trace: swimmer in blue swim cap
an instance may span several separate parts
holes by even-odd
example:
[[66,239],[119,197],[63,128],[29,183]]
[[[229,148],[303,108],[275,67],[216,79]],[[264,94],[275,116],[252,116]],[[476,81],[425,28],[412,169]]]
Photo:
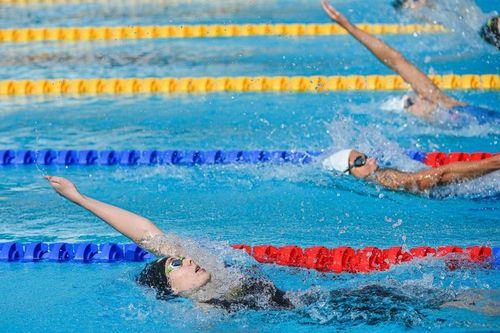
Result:
[[[414,115],[430,122],[437,123],[450,122],[452,126],[462,126],[470,120],[475,121],[480,124],[492,122],[496,123],[500,121],[500,113],[495,111],[479,107],[472,106],[468,104],[450,97],[434,84],[435,83],[399,52],[391,47],[381,40],[355,26],[343,15],[336,9],[329,4],[327,0],[321,0],[322,6],[327,14],[370,51],[384,64],[393,70],[403,78],[413,89],[413,93],[405,95],[402,100],[402,106],[404,110]],[[442,113],[443,109],[446,110],[447,116],[443,118]]]
[[435,168],[414,172],[404,172],[396,169],[388,168],[380,168],[374,158],[370,158],[365,154],[353,149],[343,149],[330,155],[322,161],[323,167],[328,170],[337,172],[376,183],[393,190],[401,190],[411,192],[420,192],[425,191],[437,186],[470,180],[495,171],[500,170],[500,155],[496,155],[484,160],[478,161],[469,161],[452,163]]

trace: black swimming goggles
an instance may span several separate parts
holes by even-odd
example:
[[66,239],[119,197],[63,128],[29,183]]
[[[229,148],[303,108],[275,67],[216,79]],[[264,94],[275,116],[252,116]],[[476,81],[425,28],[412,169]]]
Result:
[[414,97],[410,96],[407,96],[404,100],[404,109],[408,109],[410,107],[415,104],[415,102]]
[[351,168],[357,168],[362,167],[365,165],[366,165],[368,157],[364,154],[355,158],[353,165],[351,165],[343,172],[346,173],[346,172],[351,173]]

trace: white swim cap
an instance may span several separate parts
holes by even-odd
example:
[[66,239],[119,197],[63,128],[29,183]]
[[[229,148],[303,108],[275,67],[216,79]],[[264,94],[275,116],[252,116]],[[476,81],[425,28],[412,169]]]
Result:
[[349,164],[349,157],[352,149],[345,149],[338,151],[324,159],[322,163],[323,167],[328,170],[335,170],[343,173],[348,174]]

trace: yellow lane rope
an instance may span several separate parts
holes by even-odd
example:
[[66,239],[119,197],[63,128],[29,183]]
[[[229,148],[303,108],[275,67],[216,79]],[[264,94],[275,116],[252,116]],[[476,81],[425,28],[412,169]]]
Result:
[[[244,24],[238,25],[234,24],[226,25],[221,24],[205,25],[174,25],[152,26],[127,26],[105,27],[69,27],[0,29],[0,42],[62,41],[120,40],[125,39],[187,38],[235,37],[248,36],[313,36],[346,34],[345,30],[336,24],[299,24]],[[447,31],[444,27],[439,25],[417,24],[400,25],[396,24],[358,24],[357,26],[363,30],[375,34],[401,34],[424,33],[437,33]]]
[[[398,75],[375,75],[363,76],[353,75],[351,76],[304,76],[288,77],[284,76],[266,77],[192,77],[176,78],[172,77],[160,78],[106,78],[38,80],[8,80],[0,81],[0,95],[12,96],[16,95],[81,94],[149,94],[231,92],[319,92],[359,90],[402,90],[410,88]],[[442,89],[466,89],[474,90],[479,89],[500,90],[500,76],[492,74],[484,75],[433,75],[429,77]]]

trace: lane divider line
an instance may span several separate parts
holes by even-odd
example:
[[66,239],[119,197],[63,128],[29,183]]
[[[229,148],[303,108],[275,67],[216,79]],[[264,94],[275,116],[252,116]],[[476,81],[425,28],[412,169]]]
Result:
[[[336,91],[380,91],[406,90],[410,87],[399,75],[352,75],[348,76],[252,76],[230,77],[181,77],[145,78],[99,78],[65,79],[13,80],[0,80],[0,96],[29,95],[66,95],[133,94],[160,94],[230,92],[277,92],[316,93]],[[494,74],[485,74],[481,75],[471,74],[458,75],[450,74],[448,75],[433,75],[429,76],[437,86],[444,89],[485,90],[500,90],[500,75]]]
[[[221,150],[198,151],[192,150],[128,150],[119,151],[111,150],[58,150],[46,149],[41,151],[27,150],[0,150],[0,166],[17,165],[62,165],[66,166],[75,165],[101,165],[106,166],[119,165],[123,166],[146,165],[178,165],[183,166],[223,164],[254,164],[261,163],[280,164],[284,163],[301,164],[307,164],[322,159],[323,152],[317,151],[296,151],[232,150],[225,151]],[[411,150],[406,150],[406,155],[412,159],[433,167],[464,161],[477,161],[486,159],[499,154],[481,152],[471,153],[455,152],[446,154],[442,152],[426,152]]]
[[[242,244],[230,245],[237,250],[244,250],[258,262],[266,264],[275,264],[285,266],[313,269],[324,272],[341,273],[368,273],[374,271],[386,271],[394,265],[399,265],[413,260],[432,257],[444,259],[449,269],[468,268],[498,268],[500,260],[500,247],[474,246],[465,248],[454,246],[442,246],[435,248],[425,246],[414,248],[408,250],[401,247],[393,247],[385,249],[370,246],[365,248],[355,249],[347,246],[332,248],[318,246],[303,248],[294,245],[278,247],[270,245],[251,246]],[[152,259],[156,257],[135,244],[124,244],[110,243],[96,244],[88,242],[80,243],[52,243],[34,242],[25,244],[18,242],[0,243],[0,261],[7,262],[39,262],[43,261],[75,263],[110,263],[128,261],[138,262]]]
[[[0,29],[0,42],[18,42],[59,41],[70,42],[104,40],[114,41],[119,40],[142,39],[191,38],[238,37],[263,36],[291,36],[295,37],[307,36],[344,35],[348,33],[336,23],[321,24],[313,23],[308,24],[298,23],[290,24],[233,24],[187,25],[140,26],[66,27],[43,27]],[[360,29],[373,34],[403,34],[426,33],[442,33],[447,31],[442,25],[418,24],[376,24],[362,23],[357,25]]]

